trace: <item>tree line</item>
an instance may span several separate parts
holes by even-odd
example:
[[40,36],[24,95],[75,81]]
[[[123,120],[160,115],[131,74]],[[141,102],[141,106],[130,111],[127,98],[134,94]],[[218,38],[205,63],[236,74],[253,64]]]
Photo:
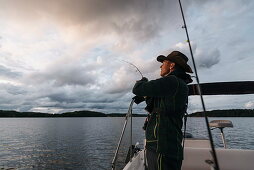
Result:
[[[114,113],[106,114],[101,112],[91,111],[85,110],[81,111],[67,112],[59,114],[54,114],[35,112],[22,112],[12,111],[0,110],[0,117],[125,117],[126,115],[126,113]],[[141,114],[133,114],[134,117],[143,117],[147,115]]]
[[[254,110],[252,109],[231,109],[227,110],[218,110],[206,111],[207,116],[210,117],[254,117]],[[190,117],[204,117],[203,112],[197,112],[193,113],[188,115]]]

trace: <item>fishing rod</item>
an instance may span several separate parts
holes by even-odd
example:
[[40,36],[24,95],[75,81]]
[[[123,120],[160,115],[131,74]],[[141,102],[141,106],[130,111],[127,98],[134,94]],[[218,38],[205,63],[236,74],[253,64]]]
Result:
[[[130,118],[130,130],[131,128],[130,135],[130,144],[131,142],[130,151],[130,162],[131,160],[131,156],[133,152],[132,143],[132,108],[134,103],[134,99],[132,99],[132,100],[129,107],[128,111],[125,117],[125,121],[121,134],[120,139],[119,139],[117,147],[115,152],[114,157],[111,164],[112,164],[112,170],[115,170],[116,166],[116,163],[120,146],[122,142],[123,136],[125,132],[129,116]],[[138,71],[142,78],[144,77],[143,75],[137,66],[132,63],[125,60],[120,59],[120,61],[124,62],[131,65],[131,66],[135,67],[137,71]],[[118,58],[117,60],[119,60]]]
[[188,45],[189,45],[189,49],[190,51],[195,73],[197,84],[197,88],[200,95],[202,105],[203,109],[203,113],[204,115],[207,128],[210,142],[211,147],[212,151],[212,155],[214,162],[214,166],[215,170],[220,170],[218,162],[216,153],[212,136],[211,131],[209,125],[208,119],[206,114],[206,110],[204,100],[203,98],[201,89],[197,72],[195,61],[193,54],[191,45],[190,40],[186,23],[182,7],[181,0],[177,0],[179,1],[179,5],[181,10],[182,17],[184,24],[182,28],[184,28],[186,33]]
[[143,75],[137,66],[132,63],[125,60],[120,59],[120,61],[130,64],[130,65],[135,67],[136,69],[140,74],[143,79],[144,76]]

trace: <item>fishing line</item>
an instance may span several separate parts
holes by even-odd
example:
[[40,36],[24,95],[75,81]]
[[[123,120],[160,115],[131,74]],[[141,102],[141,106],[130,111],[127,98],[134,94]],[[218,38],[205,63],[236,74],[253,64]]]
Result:
[[215,170],[220,170],[217,158],[216,153],[212,136],[211,131],[209,125],[208,119],[206,114],[206,110],[204,102],[200,85],[198,76],[195,62],[189,37],[186,23],[182,7],[181,0],[177,0],[179,1],[180,8],[181,10],[182,18],[184,23],[185,24],[181,27],[184,28],[186,33],[187,39],[188,45],[189,43],[189,48],[191,55],[192,60],[195,74],[196,78],[198,91],[200,95],[202,105],[203,109],[203,113],[204,115],[207,128],[210,142],[211,147],[212,151],[212,156],[214,160],[214,165]]
[[118,60],[126,63],[131,65],[132,66],[136,68],[136,72],[137,70],[143,79],[144,76],[143,75],[137,66],[132,63],[122,59],[118,59]]

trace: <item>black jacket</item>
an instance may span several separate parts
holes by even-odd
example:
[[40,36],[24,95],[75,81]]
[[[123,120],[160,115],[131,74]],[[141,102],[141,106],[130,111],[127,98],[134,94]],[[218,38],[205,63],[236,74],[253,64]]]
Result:
[[190,76],[180,71],[175,71],[164,77],[154,80],[148,81],[147,79],[143,79],[139,81],[137,81],[133,89],[133,93],[138,96],[146,96],[147,100],[146,99],[147,105],[146,110],[148,110],[150,114],[148,122],[146,129],[146,148],[152,151],[164,154],[165,156],[176,159],[183,159],[183,155],[182,140],[183,136],[182,131],[182,127],[183,123],[182,119],[187,108],[188,92],[188,88],[187,83],[191,80]]

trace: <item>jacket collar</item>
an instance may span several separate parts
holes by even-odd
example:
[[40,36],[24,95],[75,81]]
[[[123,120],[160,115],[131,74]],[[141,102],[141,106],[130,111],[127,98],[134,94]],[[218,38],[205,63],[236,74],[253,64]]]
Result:
[[172,75],[174,75],[179,78],[183,80],[188,84],[192,82],[194,80],[192,80],[190,75],[185,73],[184,71],[180,70],[174,70],[174,71],[165,76],[166,77]]

